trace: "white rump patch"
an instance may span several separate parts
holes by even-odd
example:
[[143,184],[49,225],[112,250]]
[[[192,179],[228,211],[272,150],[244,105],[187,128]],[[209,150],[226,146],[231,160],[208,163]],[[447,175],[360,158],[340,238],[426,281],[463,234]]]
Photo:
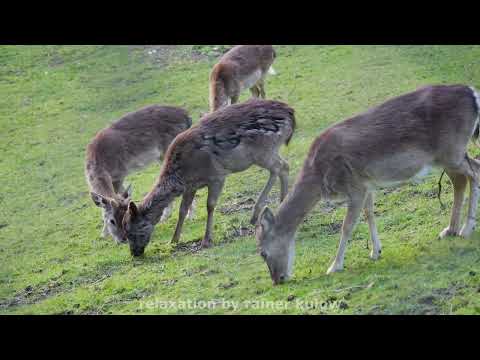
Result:
[[[477,119],[475,123],[474,130],[473,129],[474,133],[478,125],[480,120],[480,95],[476,90],[474,87],[470,87],[473,93],[473,95],[476,101],[478,111],[477,115]],[[472,134],[473,136],[473,133]]]
[[480,95],[476,90],[474,87],[470,87],[471,91],[472,90],[474,98],[475,96],[476,102],[479,110],[480,112]]

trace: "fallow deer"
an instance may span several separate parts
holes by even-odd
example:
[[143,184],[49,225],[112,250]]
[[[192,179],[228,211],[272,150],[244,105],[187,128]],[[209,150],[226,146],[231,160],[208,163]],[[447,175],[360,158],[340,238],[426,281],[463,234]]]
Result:
[[278,154],[279,148],[284,144],[288,145],[295,128],[294,110],[282,102],[253,99],[244,103],[233,105],[205,116],[198,125],[179,135],[169,147],[158,181],[151,191],[138,206],[131,202],[123,220],[123,224],[133,256],[141,256],[149,242],[153,231],[165,207],[177,197],[183,195],[177,226],[171,243],[178,243],[187,210],[198,189],[208,187],[207,209],[208,215],[205,235],[201,245],[206,248],[212,246],[212,231],[214,210],[223,188],[226,177],[230,174],[244,171],[254,165],[270,170],[270,177],[256,203],[251,221],[255,223],[269,193],[279,176],[281,184],[281,201],[286,196],[288,189],[288,179],[289,165]]
[[126,176],[147,166],[156,161],[161,161],[169,145],[177,135],[191,127],[192,121],[187,112],[180,108],[165,106],[153,105],[128,114],[124,116],[109,127],[99,132],[88,146],[86,152],[85,175],[90,189],[93,202],[102,209],[104,226],[100,236],[105,237],[109,234],[119,243],[125,243],[126,239],[122,229],[122,220],[131,197],[130,186],[128,190],[124,191],[123,182]]
[[275,71],[272,66],[277,54],[271,45],[240,45],[234,47],[224,55],[214,67],[210,76],[210,111],[212,112],[224,107],[237,103],[240,95],[245,89],[250,89],[253,97],[265,99],[266,95],[264,85],[264,81],[267,74],[275,75]]
[[[267,264],[274,284],[282,283],[290,277],[293,266],[296,230],[302,221],[320,199],[338,199],[347,201],[348,209],[343,224],[338,252],[327,274],[343,270],[345,249],[363,208],[364,209],[373,246],[370,256],[375,261],[381,254],[381,246],[374,217],[374,190],[383,186],[399,185],[418,175],[424,175],[433,166],[443,168],[452,181],[454,189],[454,199],[450,225],[440,233],[440,237],[457,236],[468,237],[475,228],[478,196],[478,175],[480,163],[467,155],[467,146],[470,139],[478,137],[480,96],[473,88],[461,85],[423,87],[413,92],[392,99],[364,113],[337,124],[324,131],[314,142],[293,188],[275,215],[267,207],[262,210],[256,230],[258,249]],[[470,185],[469,207],[466,222],[461,228],[461,213],[467,181]]]

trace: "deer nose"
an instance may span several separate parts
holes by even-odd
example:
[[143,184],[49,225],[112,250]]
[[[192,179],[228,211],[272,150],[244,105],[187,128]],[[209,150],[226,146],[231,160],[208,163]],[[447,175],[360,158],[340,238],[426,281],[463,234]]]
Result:
[[286,279],[286,276],[284,275],[280,275],[277,279],[273,281],[274,285],[278,285],[284,283]]

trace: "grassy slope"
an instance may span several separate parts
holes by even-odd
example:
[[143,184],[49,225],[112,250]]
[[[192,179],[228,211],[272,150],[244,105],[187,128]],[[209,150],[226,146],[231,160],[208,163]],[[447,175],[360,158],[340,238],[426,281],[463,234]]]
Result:
[[[297,257],[293,280],[282,286],[272,287],[266,267],[256,253],[253,236],[234,237],[235,227],[247,226],[250,211],[240,211],[227,215],[217,212],[215,226],[216,248],[194,253],[172,250],[168,244],[177,216],[158,226],[144,259],[132,260],[126,248],[100,238],[100,211],[91,203],[83,175],[84,147],[97,131],[122,114],[150,103],[160,103],[185,106],[195,118],[207,109],[208,75],[213,60],[192,62],[185,58],[163,69],[146,59],[141,51],[118,46],[13,47],[1,46],[0,51],[0,172],[0,312],[5,313],[284,313],[480,313],[479,235],[475,234],[471,240],[452,238],[439,241],[436,235],[448,224],[449,210],[440,209],[435,193],[439,172],[435,172],[419,185],[410,185],[386,194],[378,193],[376,207],[378,227],[384,247],[383,258],[375,263],[370,261],[365,246],[369,227],[361,222],[347,251],[346,272],[326,277],[325,272],[336,251],[344,208],[332,209],[320,204],[308,218],[298,234]],[[391,97],[430,83],[465,83],[480,86],[480,47],[441,47],[278,46],[277,75],[267,80],[268,97],[286,101],[297,110],[299,129],[290,147],[282,152],[291,165],[292,182],[312,141],[325,127]],[[258,310],[254,308],[197,310],[151,309],[140,306],[144,300],[210,300],[214,299],[282,301],[290,305],[285,309]],[[258,194],[267,178],[265,171],[253,168],[245,173],[229,177],[219,208],[224,208]],[[186,222],[182,240],[189,243],[202,237],[205,221],[205,190],[199,193],[196,220]],[[130,177],[136,200],[148,191],[158,173],[158,165]],[[451,184],[445,179],[443,200],[450,208],[452,201]],[[295,305],[295,300],[324,303],[331,306],[301,308]],[[276,188],[272,197],[275,208],[278,192]]]

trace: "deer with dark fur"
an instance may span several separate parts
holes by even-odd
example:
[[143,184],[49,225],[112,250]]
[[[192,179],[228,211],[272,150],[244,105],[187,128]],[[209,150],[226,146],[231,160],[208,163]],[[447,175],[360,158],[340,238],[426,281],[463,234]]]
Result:
[[176,229],[171,243],[178,243],[187,210],[198,189],[208,187],[207,209],[208,215],[205,235],[201,247],[211,247],[212,240],[213,213],[227,176],[233,173],[243,172],[255,164],[270,171],[270,177],[256,203],[251,221],[255,223],[269,193],[279,176],[281,184],[281,200],[287,195],[289,166],[278,153],[281,146],[289,143],[295,128],[294,110],[283,103],[275,101],[251,100],[244,103],[230,106],[208,115],[201,120],[198,125],[179,135],[169,147],[158,181],[151,191],[138,206],[130,201],[128,210],[125,214],[123,224],[133,257],[142,255],[149,242],[153,231],[164,210],[176,197],[183,196]]
[[214,67],[210,76],[210,111],[212,112],[224,107],[237,103],[240,95],[245,90],[250,89],[253,97],[265,99],[266,97],[264,82],[267,74],[276,75],[272,65],[276,57],[276,53],[271,45],[240,45],[234,47],[224,55]]
[[126,238],[122,228],[122,220],[131,197],[131,187],[125,190],[123,184],[125,177],[132,172],[142,169],[155,161],[161,161],[169,145],[177,135],[191,127],[192,121],[185,110],[173,107],[153,105],[128,114],[124,116],[107,128],[99,132],[87,147],[85,169],[86,179],[91,191],[91,197],[96,206],[102,208],[104,226],[101,236],[106,237],[109,233],[119,243],[126,243]]
[[[343,224],[338,252],[327,274],[343,270],[345,249],[363,209],[369,226],[373,247],[370,256],[374,261],[380,257],[382,247],[378,235],[374,215],[374,191],[380,187],[399,185],[415,177],[425,175],[432,166],[443,168],[452,181],[454,189],[454,198],[450,225],[440,233],[440,237],[453,236],[469,237],[475,227],[478,196],[478,178],[480,163],[467,155],[467,145],[472,137],[478,136],[480,96],[474,89],[464,85],[426,87],[390,100],[366,112],[335,125],[323,132],[313,143],[295,185],[275,215],[267,207],[262,211],[256,230],[259,252],[266,262],[272,279],[275,284],[283,282],[290,277],[293,267],[295,244],[295,234],[302,221],[320,199],[346,200],[348,208]],[[461,213],[467,182],[470,186],[469,206],[465,224],[461,228]]]

